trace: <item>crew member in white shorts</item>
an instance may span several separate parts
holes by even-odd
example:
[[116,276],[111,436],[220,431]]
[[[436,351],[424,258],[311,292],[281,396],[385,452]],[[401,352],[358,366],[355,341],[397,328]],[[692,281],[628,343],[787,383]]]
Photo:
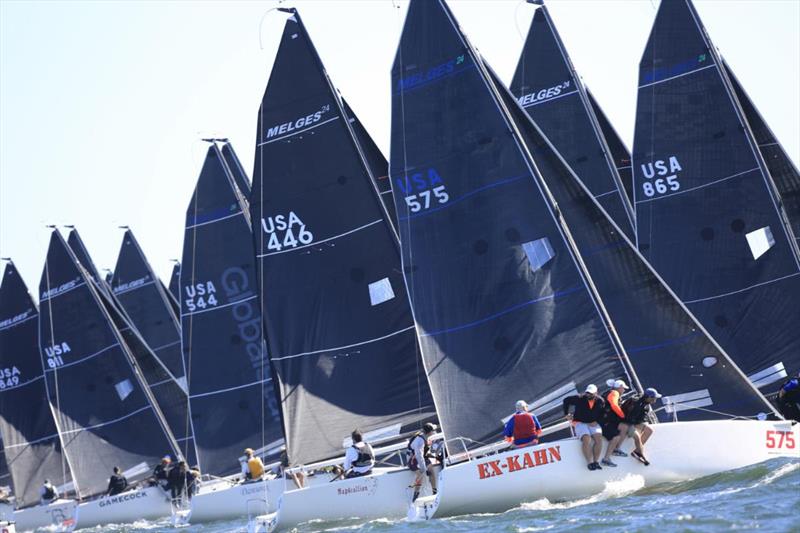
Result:
[[599,470],[603,468],[598,463],[603,447],[602,429],[600,425],[604,411],[604,400],[597,394],[598,390],[595,384],[589,384],[583,394],[568,397],[563,400],[563,410],[567,419],[573,421],[576,436],[582,441],[582,451],[587,462],[588,470]]

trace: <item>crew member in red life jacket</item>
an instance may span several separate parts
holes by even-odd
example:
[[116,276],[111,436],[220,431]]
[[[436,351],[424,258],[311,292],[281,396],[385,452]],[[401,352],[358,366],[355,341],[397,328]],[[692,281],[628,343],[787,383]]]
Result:
[[512,442],[514,447],[519,448],[530,446],[538,444],[538,437],[541,432],[541,426],[538,420],[534,414],[528,412],[528,406],[525,401],[521,400],[516,402],[515,413],[505,424],[504,434],[507,441]]

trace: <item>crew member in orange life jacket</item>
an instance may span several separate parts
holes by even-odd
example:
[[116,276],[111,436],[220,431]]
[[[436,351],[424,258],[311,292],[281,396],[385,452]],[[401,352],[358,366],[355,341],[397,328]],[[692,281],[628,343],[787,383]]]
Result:
[[516,402],[515,413],[505,424],[504,433],[507,441],[513,441],[514,447],[518,448],[530,446],[538,444],[538,437],[541,432],[541,426],[538,420],[534,414],[528,412],[528,406],[525,401],[521,400]]

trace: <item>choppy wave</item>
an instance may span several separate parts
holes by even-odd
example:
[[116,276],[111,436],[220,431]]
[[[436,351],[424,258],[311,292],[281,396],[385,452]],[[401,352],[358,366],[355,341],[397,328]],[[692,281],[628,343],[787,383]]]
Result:
[[575,507],[587,505],[613,498],[618,498],[632,494],[642,489],[645,485],[645,480],[643,476],[631,474],[627,474],[623,479],[606,482],[604,489],[599,493],[586,498],[572,501],[551,503],[548,499],[545,498],[528,503],[524,503],[517,509],[539,511],[557,509],[569,509]]

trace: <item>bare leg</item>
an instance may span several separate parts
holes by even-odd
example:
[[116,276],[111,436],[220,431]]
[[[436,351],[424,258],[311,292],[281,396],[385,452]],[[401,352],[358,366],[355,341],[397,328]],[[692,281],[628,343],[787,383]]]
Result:
[[584,435],[581,437],[582,445],[582,452],[587,462],[587,464],[591,464],[593,462],[592,457],[592,450],[591,439],[589,435]]
[[414,491],[412,499],[412,502],[416,500],[419,496],[424,477],[424,475],[421,470],[416,470],[415,472]]
[[618,449],[622,444],[627,437],[628,425],[621,422],[618,427],[618,434],[609,442],[607,450],[604,459],[608,460],[612,454],[614,450]]
[[598,462],[600,456],[602,452],[603,446],[603,439],[602,435],[598,434],[592,435],[593,443],[593,462]]
[[638,430],[634,432],[633,438],[635,445],[635,451],[640,454],[643,454],[642,442],[641,437]]
[[653,432],[652,428],[648,425],[646,424],[642,424],[644,425],[640,426],[641,432],[641,437],[642,445],[644,445],[653,433]]
[[430,466],[428,470],[428,475],[432,491],[435,495],[438,491],[437,484],[438,474],[438,470]]

